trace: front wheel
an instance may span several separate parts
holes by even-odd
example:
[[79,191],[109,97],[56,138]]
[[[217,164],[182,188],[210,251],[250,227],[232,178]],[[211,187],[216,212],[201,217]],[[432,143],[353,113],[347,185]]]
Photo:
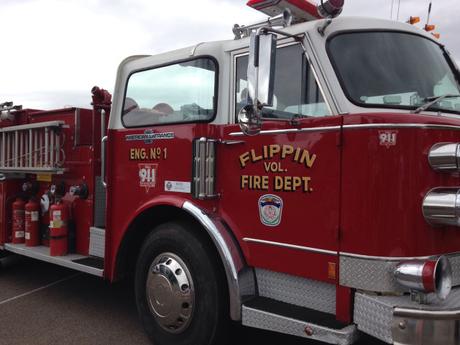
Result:
[[166,223],[157,227],[147,238],[141,250],[136,269],[135,283],[136,301],[138,310],[143,326],[155,345],[203,345],[224,344],[228,315],[225,279],[219,265],[219,261],[206,238],[200,238],[183,223]]

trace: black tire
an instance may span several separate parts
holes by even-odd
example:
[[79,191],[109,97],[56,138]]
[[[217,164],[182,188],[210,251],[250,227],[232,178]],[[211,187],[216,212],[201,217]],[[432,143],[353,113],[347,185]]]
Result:
[[[179,222],[163,223],[153,230],[146,238],[138,258],[135,277],[135,290],[137,309],[144,328],[154,345],[221,345],[226,344],[228,324],[228,296],[224,273],[220,266],[220,262],[207,238],[200,237],[199,228],[196,232],[184,223]],[[154,274],[158,277],[161,273],[152,273],[153,261],[157,262],[163,253],[171,253],[181,259],[193,281],[194,298],[193,309],[185,329],[174,332],[165,329],[164,322],[156,317],[150,308],[148,299],[152,292],[148,296],[147,289],[147,279],[153,279]],[[156,291],[155,288],[148,291]],[[157,286],[153,284],[149,286]]]

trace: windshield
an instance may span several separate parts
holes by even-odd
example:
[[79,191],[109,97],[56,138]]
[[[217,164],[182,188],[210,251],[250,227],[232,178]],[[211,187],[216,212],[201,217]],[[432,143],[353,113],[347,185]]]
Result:
[[[435,97],[446,95],[460,95],[460,86],[443,50],[434,42],[426,38],[408,33],[388,32],[356,32],[336,35],[329,43],[328,50],[347,97],[354,103],[361,106],[372,106],[409,109],[416,109],[427,103]],[[444,98],[430,106],[428,110],[455,112],[460,113],[460,96]]]

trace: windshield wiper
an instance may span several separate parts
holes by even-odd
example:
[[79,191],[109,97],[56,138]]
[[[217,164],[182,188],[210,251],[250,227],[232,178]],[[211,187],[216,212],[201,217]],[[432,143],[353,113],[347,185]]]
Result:
[[455,98],[460,97],[460,93],[459,95],[449,94],[445,94],[447,95],[438,96],[428,97],[424,99],[427,103],[421,106],[415,110],[414,111],[413,113],[417,114],[428,109],[429,108],[433,105],[444,99],[449,98]]

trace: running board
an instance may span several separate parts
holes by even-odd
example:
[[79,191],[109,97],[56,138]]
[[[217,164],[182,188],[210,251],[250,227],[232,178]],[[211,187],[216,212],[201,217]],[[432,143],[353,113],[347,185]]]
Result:
[[328,314],[305,308],[299,307],[265,298],[259,297],[243,305],[242,310],[242,324],[246,326],[276,332],[324,342],[326,343],[344,345],[353,344],[357,339],[358,333],[355,325],[344,325],[335,320],[335,315]]
[[103,277],[104,270],[103,269],[103,260],[77,254],[69,254],[65,256],[49,256],[49,247],[44,246],[26,247],[25,244],[19,244],[5,243],[4,249],[11,252],[28,257],[47,262],[72,269],[93,275],[100,277]]

